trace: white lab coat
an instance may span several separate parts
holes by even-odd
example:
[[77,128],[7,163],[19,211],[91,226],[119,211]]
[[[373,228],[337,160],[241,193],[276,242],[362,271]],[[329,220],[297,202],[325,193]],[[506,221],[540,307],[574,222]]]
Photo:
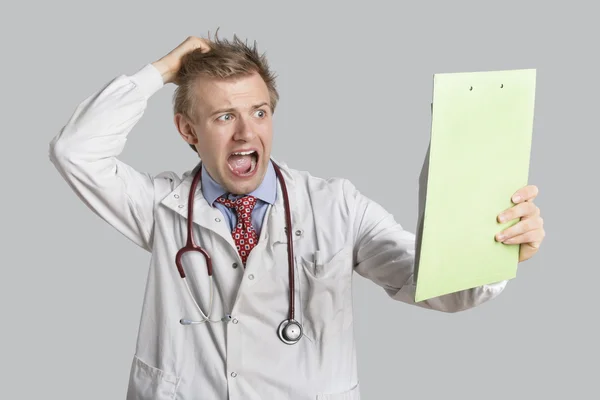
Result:
[[[251,252],[246,268],[233,268],[234,263],[242,265],[223,215],[204,200],[199,186],[195,196],[194,223],[196,241],[208,251],[213,261],[215,285],[215,318],[230,313],[236,322],[182,326],[180,318],[201,319],[175,266],[175,254],[185,244],[188,194],[195,169],[180,176],[171,171],[152,176],[139,171],[119,160],[129,132],[143,115],[149,98],[163,86],[162,77],[150,63],[131,76],[118,76],[80,104],[66,125],[50,143],[50,159],[65,180],[86,205],[126,237],[152,254],[135,353],[132,362],[127,399],[298,399],[356,400],[360,398],[353,327],[352,276],[356,272],[383,288],[392,299],[414,304],[414,279],[415,236],[406,230],[382,207],[359,192],[349,180],[317,178],[279,162],[287,184],[292,211],[296,285],[296,319],[302,323],[305,336],[295,345],[282,344],[275,331],[288,312],[288,269],[283,198],[280,187],[277,201],[267,212],[258,245]],[[497,296],[505,288],[506,281],[436,298],[416,305],[448,312],[455,312],[476,306]],[[203,310],[208,311],[209,289],[204,258],[196,253],[183,260],[193,293]],[[320,252],[318,266],[312,261],[316,250]]]

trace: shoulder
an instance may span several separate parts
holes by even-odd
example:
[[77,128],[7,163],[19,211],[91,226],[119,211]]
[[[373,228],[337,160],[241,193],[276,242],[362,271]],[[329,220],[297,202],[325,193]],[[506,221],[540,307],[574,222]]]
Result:
[[305,193],[313,198],[317,197],[329,199],[329,201],[346,203],[359,194],[354,184],[348,178],[337,176],[316,176],[310,171],[293,168],[282,162],[278,162],[284,176],[287,181],[291,181],[294,187],[298,193]]

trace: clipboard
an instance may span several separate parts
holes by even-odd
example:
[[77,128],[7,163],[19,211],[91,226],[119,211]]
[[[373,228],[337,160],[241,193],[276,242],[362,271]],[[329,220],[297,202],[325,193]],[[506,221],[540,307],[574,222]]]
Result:
[[510,200],[514,192],[528,184],[535,101],[536,69],[517,69],[498,71],[444,73],[434,74],[430,145],[425,162],[421,185],[425,188],[417,231],[416,280],[415,302],[516,277],[520,245],[506,245],[495,240],[495,234],[519,221],[497,222],[497,215],[514,205]]

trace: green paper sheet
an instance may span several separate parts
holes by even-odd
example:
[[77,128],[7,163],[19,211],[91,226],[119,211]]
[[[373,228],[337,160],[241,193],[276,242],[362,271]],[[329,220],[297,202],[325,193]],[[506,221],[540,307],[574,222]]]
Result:
[[420,245],[418,250],[416,302],[442,295],[514,278],[517,272],[519,245],[506,245],[495,240],[495,235],[502,230],[517,223],[517,219],[503,223],[496,222],[498,214],[514,205],[510,199],[516,191],[528,184],[528,178],[533,125],[536,73],[535,69],[434,74],[431,137],[425,202]]

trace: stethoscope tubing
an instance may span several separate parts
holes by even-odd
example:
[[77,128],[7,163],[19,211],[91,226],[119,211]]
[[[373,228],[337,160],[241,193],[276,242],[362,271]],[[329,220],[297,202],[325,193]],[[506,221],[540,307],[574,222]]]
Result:
[[[183,319],[179,321],[185,325],[225,321],[231,316],[227,316],[219,320],[210,320],[213,309],[213,303],[214,289],[212,260],[207,251],[195,243],[193,232],[193,213],[194,209],[193,205],[197,186],[201,179],[202,163],[200,162],[190,188],[188,199],[187,238],[186,245],[177,252],[176,257],[176,263],[178,271],[185,284],[188,292],[198,310],[203,317],[203,321],[194,321]],[[194,251],[199,252],[206,258],[207,270],[210,282],[210,300],[209,313],[205,314],[196,301],[188,284],[186,276],[182,264],[182,256],[188,251]],[[284,198],[284,204],[286,224],[287,249],[288,257],[289,291],[289,299],[288,322],[293,321],[301,331],[300,324],[295,321],[295,290],[294,267],[294,253],[292,235],[292,224],[289,197],[285,180],[279,167],[276,163],[271,160],[273,166],[281,187]],[[286,321],[281,322],[284,326]],[[295,343],[297,340],[291,340]],[[287,343],[289,342],[281,338]]]

